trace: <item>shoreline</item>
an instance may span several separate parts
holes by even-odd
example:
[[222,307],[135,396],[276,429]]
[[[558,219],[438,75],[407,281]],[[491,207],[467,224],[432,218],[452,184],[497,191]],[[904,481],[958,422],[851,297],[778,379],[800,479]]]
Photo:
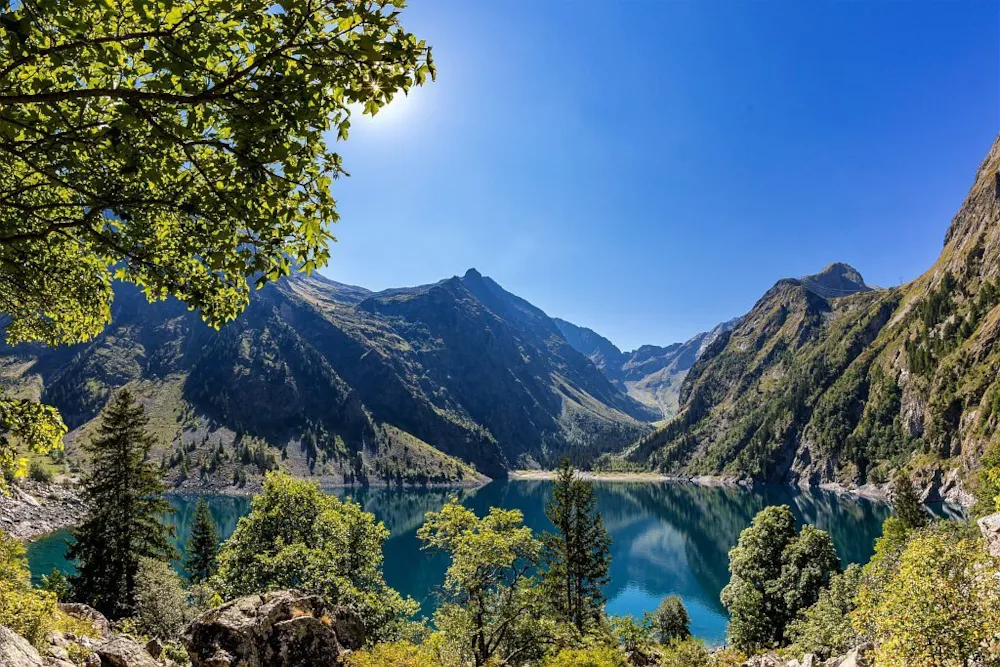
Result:
[[[759,486],[776,486],[804,490],[822,490],[840,495],[864,498],[869,500],[889,502],[885,489],[870,484],[860,487],[847,487],[838,483],[827,483],[816,485],[759,482],[738,477],[709,475],[684,475],[648,472],[633,472],[629,473],[578,471],[579,478],[584,480],[598,482],[663,483],[685,483],[703,486],[752,488]],[[553,481],[557,475],[556,471],[540,470],[513,470],[508,473],[508,479],[514,481]]]

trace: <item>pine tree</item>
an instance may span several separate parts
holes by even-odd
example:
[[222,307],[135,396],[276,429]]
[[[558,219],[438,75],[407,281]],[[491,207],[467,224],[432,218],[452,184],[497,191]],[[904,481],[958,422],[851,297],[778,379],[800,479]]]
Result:
[[84,480],[83,493],[91,509],[82,525],[73,532],[74,542],[69,548],[68,557],[77,561],[77,573],[72,580],[74,599],[87,603],[111,618],[121,618],[134,613],[136,580],[140,559],[149,558],[167,561],[176,555],[169,539],[172,532],[161,521],[161,516],[173,510],[162,494],[165,489],[158,468],[147,457],[155,439],[145,430],[148,420],[141,405],[137,404],[130,393],[123,389],[113,397],[106,408],[96,437],[85,446],[91,458],[91,471]]
[[568,459],[563,459],[554,487],[552,498],[546,508],[546,514],[557,531],[543,535],[543,579],[547,597],[558,614],[571,622],[582,632],[593,626],[600,620],[604,599],[601,587],[607,583],[610,560],[610,538],[596,509],[596,499],[591,485],[578,478]]
[[922,506],[916,490],[908,475],[901,471],[896,474],[892,482],[889,495],[895,515],[900,519],[907,528],[919,528],[925,526],[928,522],[928,518]]
[[197,505],[192,533],[187,545],[187,556],[185,562],[185,569],[191,582],[197,584],[205,581],[214,575],[217,567],[218,533],[216,525],[211,516],[207,503],[201,498]]

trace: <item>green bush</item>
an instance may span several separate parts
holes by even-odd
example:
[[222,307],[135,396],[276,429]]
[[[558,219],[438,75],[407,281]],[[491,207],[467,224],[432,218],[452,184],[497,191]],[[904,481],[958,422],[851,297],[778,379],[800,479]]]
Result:
[[558,653],[545,659],[541,667],[628,667],[629,663],[625,655],[621,650],[610,647],[601,647],[599,648],[571,649],[563,649]]
[[24,545],[18,540],[0,531],[0,624],[20,635],[36,646],[40,646],[44,643],[46,634],[51,630],[58,614],[56,603],[56,595],[48,591],[34,590],[31,586]]
[[389,531],[357,504],[323,493],[315,483],[295,479],[281,472],[271,472],[265,478],[263,492],[253,498],[250,513],[241,519],[233,535],[223,544],[218,557],[217,590],[226,599],[273,590],[293,588],[324,596],[332,603],[354,607],[361,616],[369,636],[374,639],[395,639],[401,624],[417,610],[416,602],[402,597],[385,583],[382,570],[383,544]]
[[50,468],[40,461],[38,460],[33,460],[29,463],[28,472],[28,478],[34,481],[44,483],[51,483],[54,479],[54,475]]

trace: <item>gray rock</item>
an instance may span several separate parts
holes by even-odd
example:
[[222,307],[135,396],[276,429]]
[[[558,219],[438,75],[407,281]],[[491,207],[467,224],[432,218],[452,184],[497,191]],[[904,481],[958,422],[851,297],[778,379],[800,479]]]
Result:
[[989,553],[995,557],[1000,558],[1000,513],[996,513],[982,518],[978,522],[979,527],[984,537]]
[[161,667],[145,650],[142,646],[129,637],[122,635],[117,635],[106,641],[96,645],[93,650],[101,660],[102,667]]
[[59,609],[68,615],[78,619],[90,622],[98,633],[103,637],[108,637],[111,631],[111,627],[107,618],[97,610],[85,604],[77,603],[59,603]]
[[26,640],[7,628],[0,625],[0,664],[4,667],[43,667],[44,663],[37,650]]
[[340,657],[345,651],[360,648],[365,638],[363,627],[359,618],[352,612],[329,604],[323,598],[294,591],[280,591],[240,598],[207,612],[189,624],[181,638],[194,667],[321,667],[341,665]]

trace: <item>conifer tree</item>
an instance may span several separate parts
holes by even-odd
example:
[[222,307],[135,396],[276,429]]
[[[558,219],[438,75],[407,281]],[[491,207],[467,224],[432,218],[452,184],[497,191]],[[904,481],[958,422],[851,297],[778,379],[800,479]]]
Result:
[[908,475],[900,470],[893,479],[890,490],[890,499],[895,514],[908,529],[921,528],[928,523],[928,518],[922,506],[916,490]]
[[191,582],[196,584],[204,582],[214,575],[217,568],[218,536],[218,531],[207,504],[204,499],[200,499],[197,505],[192,533],[187,545],[187,556],[185,562],[185,569]]
[[551,499],[546,508],[546,514],[557,531],[543,535],[543,579],[547,597],[558,614],[571,622],[582,632],[599,622],[604,601],[602,586],[607,583],[610,560],[610,538],[596,509],[596,499],[591,485],[578,478],[568,459],[564,459],[559,470]]
[[145,558],[168,561],[176,555],[169,539],[171,532],[161,521],[161,516],[173,510],[162,494],[165,490],[158,467],[148,457],[154,439],[146,430],[148,420],[141,405],[137,404],[129,391],[124,389],[114,396],[105,409],[97,435],[85,446],[91,458],[91,472],[85,477],[83,493],[91,509],[83,524],[73,532],[74,542],[69,548],[68,557],[77,561],[77,573],[72,580],[74,599],[89,604],[111,618],[121,618],[134,613],[136,580],[140,559]]

